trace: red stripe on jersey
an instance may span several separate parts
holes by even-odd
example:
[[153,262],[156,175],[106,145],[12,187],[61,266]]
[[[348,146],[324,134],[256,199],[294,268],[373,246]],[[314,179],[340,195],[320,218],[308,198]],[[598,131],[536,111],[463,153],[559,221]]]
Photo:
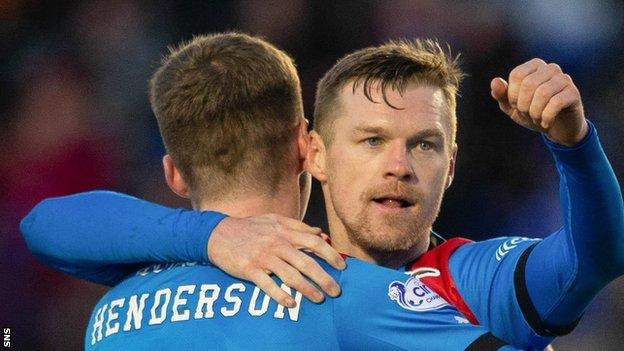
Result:
[[425,253],[411,264],[409,271],[420,271],[423,272],[428,268],[432,268],[439,271],[439,275],[424,274],[420,277],[417,272],[414,275],[463,314],[472,324],[479,325],[478,321],[457,290],[450,273],[449,268],[449,259],[451,255],[456,249],[465,244],[472,241],[464,238],[452,238]]
[[[420,276],[416,275],[419,279],[445,300],[452,305],[467,318],[471,324],[478,325],[478,321],[457,290],[450,273],[449,268],[449,259],[452,253],[459,247],[473,241],[460,237],[449,239],[430,250],[425,253],[409,265],[409,271],[413,271],[417,270],[424,271],[428,268],[432,268],[440,272],[440,276],[426,275]],[[343,253],[339,253],[344,260],[350,256]],[[327,237],[326,241],[331,245],[331,239]]]

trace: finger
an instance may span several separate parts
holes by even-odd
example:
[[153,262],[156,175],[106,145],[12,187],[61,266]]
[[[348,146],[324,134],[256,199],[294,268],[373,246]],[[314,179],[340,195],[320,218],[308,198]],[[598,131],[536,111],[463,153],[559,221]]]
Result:
[[336,298],[340,293],[340,288],[333,278],[326,272],[322,268],[315,260],[306,254],[298,250],[286,250],[282,252],[280,257],[310,279],[329,295]]
[[553,96],[549,101],[542,113],[543,118],[548,121],[551,126],[555,119],[561,112],[564,109],[571,106],[579,101],[578,90],[572,85],[567,85],[564,90]]
[[310,226],[298,220],[293,219],[287,217],[277,216],[277,221],[282,224],[290,228],[291,229],[317,235],[322,232],[321,228],[315,227]]
[[290,295],[280,288],[272,278],[266,273],[262,270],[255,270],[251,272],[250,271],[247,278],[274,300],[281,305],[290,308],[296,307],[296,302]]
[[344,260],[336,250],[327,242],[319,236],[313,235],[298,235],[301,233],[292,232],[290,239],[291,243],[298,247],[310,250],[319,257],[323,259],[333,267],[339,270],[343,270],[346,266]]
[[331,239],[327,234],[323,233],[322,233],[319,235],[321,238],[322,239],[329,244],[331,243]]
[[304,278],[302,274],[290,265],[277,257],[272,257],[267,263],[266,267],[284,282],[288,286],[298,291],[312,301],[316,303],[322,302],[325,296],[305,278]]
[[[522,80],[518,94],[517,109],[525,114],[529,114],[529,110],[536,90],[544,83],[548,81],[557,74],[562,72],[557,64],[541,65],[536,71],[528,75]],[[540,116],[530,116],[534,121],[538,120]]]
[[506,81],[499,77],[497,77],[492,80],[490,85],[491,89],[491,94],[493,98],[497,101],[501,110],[502,111],[507,114],[511,114],[512,109],[508,102],[507,93],[508,85]]
[[521,84],[523,79],[528,75],[534,72],[541,66],[546,65],[546,64],[542,59],[535,58],[523,64],[518,66],[511,71],[509,77],[508,81],[509,85],[508,90],[508,98],[509,104],[514,108],[517,104],[517,100]]
[[554,116],[544,116],[543,112],[551,98],[565,89],[567,85],[567,81],[561,75],[557,75],[548,81],[539,86],[536,90],[529,108],[529,113],[532,119],[541,121],[540,123],[543,128],[548,128],[551,124]]

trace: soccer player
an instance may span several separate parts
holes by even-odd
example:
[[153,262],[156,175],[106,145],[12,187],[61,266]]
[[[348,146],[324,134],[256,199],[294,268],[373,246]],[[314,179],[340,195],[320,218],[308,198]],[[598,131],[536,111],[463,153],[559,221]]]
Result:
[[[322,262],[333,279],[350,288],[341,297],[314,304],[290,288],[290,278],[297,275],[296,262],[318,265],[311,257],[294,250],[305,258],[273,257],[268,269],[273,272],[284,269],[286,285],[266,277],[296,303],[287,309],[273,302],[256,287],[230,276],[206,262],[207,233],[225,216],[219,213],[172,210],[106,192],[66,197],[68,207],[61,210],[55,206],[56,200],[44,202],[21,223],[29,248],[46,262],[75,276],[115,286],[95,306],[85,337],[85,350],[150,349],[303,349],[313,347],[317,349],[422,349],[430,350],[511,348],[491,335],[485,327],[470,324],[461,312],[415,278],[408,278],[403,272],[348,258],[349,269],[342,272]],[[319,239],[318,232],[293,220],[301,215],[308,197],[300,185],[300,176],[307,151],[308,137],[302,111],[299,83],[292,61],[282,52],[262,40],[238,34],[221,34],[199,37],[175,50],[168,56],[151,81],[150,97],[168,153],[163,162],[167,182],[176,193],[190,198],[194,208],[215,210],[237,216],[250,216],[271,212],[281,215],[263,217],[266,223],[285,223],[301,232],[302,247],[316,248],[308,239]],[[76,240],[75,232],[56,238],[55,225],[48,222],[54,211],[70,209],[92,213],[88,217],[72,218],[62,215],[71,225],[91,227],[89,234]],[[233,238],[235,245],[245,251],[246,240]],[[147,264],[151,261],[175,261],[169,264]],[[235,259],[241,252],[226,252]],[[102,215],[115,217],[110,223]],[[288,267],[287,262],[295,262],[295,268]]]
[[319,83],[315,107],[315,128],[308,157],[309,169],[322,184],[333,246],[340,251],[387,267],[410,270],[448,301],[468,309],[464,313],[469,319],[487,327],[497,336],[517,347],[542,348],[552,337],[570,332],[595,294],[609,282],[624,273],[624,211],[621,190],[599,143],[595,127],[585,119],[580,93],[570,77],[558,65],[535,58],[513,69],[507,81],[497,76],[491,83],[491,91],[501,110],[521,126],[540,133],[553,156],[559,173],[563,227],[543,240],[523,238],[499,238],[473,244],[457,237],[431,250],[429,233],[440,207],[444,190],[452,183],[457,147],[455,143],[455,98],[458,73],[454,65],[446,66],[433,59],[430,68],[410,67],[405,61],[423,59],[426,54],[409,43],[397,43],[356,52],[340,60]]
[[[568,331],[597,291],[624,271],[622,252],[624,225],[621,192],[597,139],[595,128],[585,120],[579,93],[570,79],[555,65],[533,60],[514,69],[507,81],[497,78],[492,81],[492,94],[504,112],[520,125],[541,132],[554,157],[561,178],[564,227],[541,241],[522,238],[501,238],[477,243],[455,238],[437,246],[429,241],[429,233],[444,191],[451,184],[455,155],[455,93],[460,75],[454,62],[445,57],[437,45],[430,43],[390,43],[356,52],[339,61],[319,83],[315,114],[317,133],[313,133],[309,155],[310,171],[321,181],[326,199],[333,245],[348,254],[401,271],[410,271],[415,277],[407,281],[395,280],[388,285],[388,294],[401,308],[425,315],[446,308],[449,301],[467,320],[490,328],[497,336],[520,348],[542,349],[554,336]],[[428,310],[425,314],[416,298],[424,289],[436,291],[438,297],[425,300]],[[367,284],[376,285],[373,273],[379,269],[368,265],[365,276]],[[345,275],[360,261],[350,259]],[[379,309],[371,301],[371,320]],[[65,198],[62,205],[70,207],[75,199]]]

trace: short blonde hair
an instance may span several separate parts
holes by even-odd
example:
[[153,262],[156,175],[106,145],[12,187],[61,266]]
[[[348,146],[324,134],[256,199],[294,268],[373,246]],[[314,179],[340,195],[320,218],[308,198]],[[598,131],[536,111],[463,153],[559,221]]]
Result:
[[221,197],[243,188],[272,194],[281,179],[284,168],[293,166],[284,160],[295,134],[295,127],[303,116],[303,109],[300,82],[293,60],[285,53],[262,39],[239,33],[220,33],[209,35],[201,35],[171,50],[150,80],[150,100],[166,148],[191,190],[201,196]]

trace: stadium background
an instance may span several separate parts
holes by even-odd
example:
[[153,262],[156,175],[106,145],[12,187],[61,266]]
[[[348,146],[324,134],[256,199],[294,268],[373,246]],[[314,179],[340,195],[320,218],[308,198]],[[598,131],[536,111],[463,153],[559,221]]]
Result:
[[[301,75],[307,115],[311,115],[316,80],[341,56],[353,50],[399,37],[436,37],[449,43],[455,52],[462,52],[464,69],[471,75],[463,83],[459,105],[459,158],[456,177],[435,227],[439,233],[481,239],[506,234],[541,236],[559,227],[556,172],[538,136],[513,124],[499,112],[489,93],[489,80],[536,56],[558,63],[573,76],[582,93],[587,115],[598,127],[606,151],[622,184],[624,169],[624,93],[623,5],[619,2],[565,1],[325,1],[299,0],[277,1],[148,2],[128,0],[72,2],[1,0],[0,5],[0,273],[0,328],[11,327],[12,348],[22,350],[80,349],[90,309],[106,289],[76,280],[43,266],[29,254],[18,231],[18,221],[42,198],[95,189],[112,189],[170,206],[188,206],[167,189],[161,170],[162,143],[147,98],[147,80],[168,45],[191,38],[192,34],[236,29],[263,36],[295,57]],[[579,327],[570,335],[554,343],[557,350],[618,350],[624,342],[624,279],[612,283],[590,307]],[[316,187],[306,222],[325,227],[322,200]]]

